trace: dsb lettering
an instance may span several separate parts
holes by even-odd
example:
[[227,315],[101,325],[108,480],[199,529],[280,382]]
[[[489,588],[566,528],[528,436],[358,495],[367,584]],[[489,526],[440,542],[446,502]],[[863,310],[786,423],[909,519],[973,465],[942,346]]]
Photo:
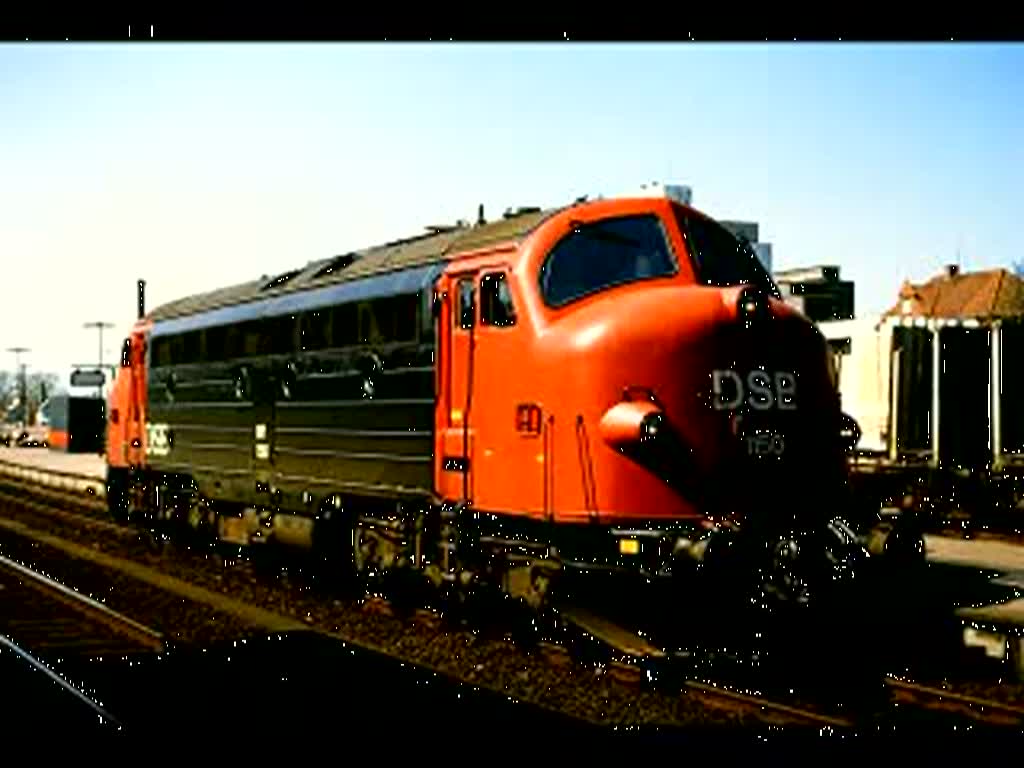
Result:
[[732,410],[738,408],[745,400],[753,409],[762,411],[776,408],[780,410],[796,410],[796,379],[793,374],[786,372],[777,372],[772,376],[762,370],[755,370],[748,373],[745,380],[737,373],[731,369],[713,370],[714,410]]

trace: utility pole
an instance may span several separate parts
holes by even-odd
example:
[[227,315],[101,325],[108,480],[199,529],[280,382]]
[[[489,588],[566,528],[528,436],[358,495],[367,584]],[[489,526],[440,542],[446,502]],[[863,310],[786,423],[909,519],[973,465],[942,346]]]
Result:
[[[98,369],[103,376],[103,328],[114,328],[113,324],[101,321],[94,321],[83,324],[85,328],[97,328],[99,333],[99,362]],[[103,397],[103,383],[98,384],[98,396],[102,402]]]
[[21,354],[31,351],[25,347],[13,347],[6,350],[14,353],[16,357],[16,372],[20,372],[20,389],[19,402],[21,413],[20,427],[23,432],[25,428],[28,416],[27,399],[27,383],[25,367],[21,362]]

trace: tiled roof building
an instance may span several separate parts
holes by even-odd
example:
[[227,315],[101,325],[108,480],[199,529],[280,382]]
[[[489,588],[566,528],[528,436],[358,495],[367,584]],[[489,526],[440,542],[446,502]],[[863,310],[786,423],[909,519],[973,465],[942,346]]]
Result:
[[901,287],[898,301],[884,313],[883,317],[906,316],[939,318],[975,318],[980,320],[1013,317],[1024,317],[1024,279],[1008,270],[1000,269],[962,273],[955,267],[948,267],[943,273],[922,284],[914,284],[907,281]]

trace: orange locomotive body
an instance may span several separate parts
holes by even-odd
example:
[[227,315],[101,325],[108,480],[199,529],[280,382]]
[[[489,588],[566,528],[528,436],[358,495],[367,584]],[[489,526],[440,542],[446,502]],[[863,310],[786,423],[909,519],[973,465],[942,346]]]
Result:
[[146,472],[145,446],[146,430],[146,368],[145,346],[151,324],[144,316],[144,282],[139,282],[139,318],[122,344],[120,367],[107,396],[105,445],[106,451],[108,504],[112,512],[119,512],[129,506],[128,493],[145,485],[139,480]]
[[275,542],[309,548],[364,573],[412,567],[440,583],[466,584],[487,578],[535,605],[560,572],[593,569],[670,577],[703,562],[715,537],[744,531],[788,546],[768,550],[791,552],[797,529],[847,531],[853,510],[847,508],[844,424],[823,337],[810,322],[784,303],[750,249],[712,220],[667,194],[576,203],[553,211],[521,211],[496,222],[453,228],[292,271],[278,279],[185,300],[142,317],[132,331],[111,397],[108,442],[112,511],[206,531],[210,538],[245,544]]

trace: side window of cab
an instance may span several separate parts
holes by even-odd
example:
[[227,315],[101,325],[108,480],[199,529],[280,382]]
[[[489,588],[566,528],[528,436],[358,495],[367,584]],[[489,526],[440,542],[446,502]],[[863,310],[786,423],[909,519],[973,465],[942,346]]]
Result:
[[459,280],[457,286],[457,295],[458,303],[457,312],[455,317],[456,327],[465,330],[473,328],[476,320],[475,311],[475,289],[473,279],[467,277]]
[[514,326],[516,322],[516,313],[510,285],[507,274],[503,272],[490,272],[483,275],[480,281],[481,325],[487,326],[506,327]]

